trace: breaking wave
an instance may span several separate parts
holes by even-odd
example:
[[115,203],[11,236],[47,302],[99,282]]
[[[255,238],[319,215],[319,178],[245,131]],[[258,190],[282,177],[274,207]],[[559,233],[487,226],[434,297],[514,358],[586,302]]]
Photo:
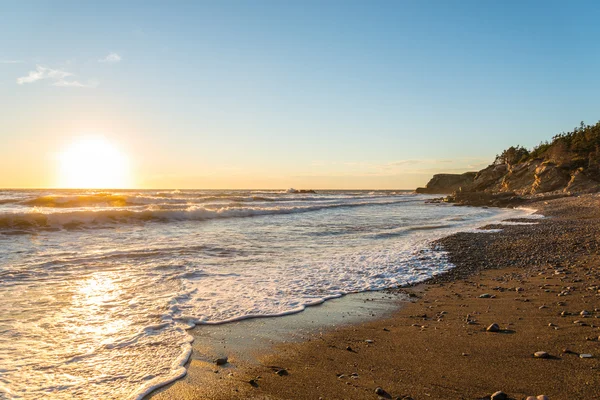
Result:
[[[234,203],[221,207],[217,205],[207,206],[194,205],[182,207],[170,205],[150,205],[143,208],[120,208],[86,209],[46,212],[37,207],[26,212],[10,212],[0,213],[0,232],[4,230],[47,230],[93,228],[99,228],[117,224],[182,221],[191,220],[198,221],[221,218],[241,218],[259,216],[313,212],[327,209],[364,207],[388,205],[407,202],[407,199],[400,199],[373,201],[343,202],[320,202],[316,204],[306,204],[290,206],[281,205],[277,206],[250,207]],[[68,202],[57,203],[54,199],[48,201],[52,204],[67,204]],[[123,199],[116,200],[110,197],[110,201],[126,201]],[[94,201],[103,197],[94,197]],[[37,202],[41,202],[38,197]]]

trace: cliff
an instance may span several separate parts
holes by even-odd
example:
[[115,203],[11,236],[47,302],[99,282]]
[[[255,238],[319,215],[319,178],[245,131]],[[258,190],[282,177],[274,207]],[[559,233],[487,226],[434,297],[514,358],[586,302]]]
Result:
[[427,194],[450,194],[456,191],[463,186],[470,185],[473,181],[477,173],[478,172],[467,172],[462,174],[437,174],[433,176],[431,180],[427,183],[426,187],[421,187],[416,189],[416,193]]
[[466,204],[505,205],[515,205],[532,199],[565,196],[574,194],[600,192],[600,122],[593,126],[582,124],[571,132],[554,136],[552,141],[542,143],[530,151],[520,146],[510,148],[499,154],[491,165],[475,173],[470,172],[463,174],[435,174],[425,188],[417,188],[416,193],[441,194],[453,193],[443,201]]

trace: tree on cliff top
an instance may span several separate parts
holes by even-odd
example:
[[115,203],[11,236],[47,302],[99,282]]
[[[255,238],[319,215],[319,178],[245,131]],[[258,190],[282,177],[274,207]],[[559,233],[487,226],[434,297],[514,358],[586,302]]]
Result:
[[512,146],[505,150],[499,155],[497,155],[494,161],[494,165],[498,165],[503,164],[513,165],[526,160],[529,156],[529,151],[520,145],[516,147]]

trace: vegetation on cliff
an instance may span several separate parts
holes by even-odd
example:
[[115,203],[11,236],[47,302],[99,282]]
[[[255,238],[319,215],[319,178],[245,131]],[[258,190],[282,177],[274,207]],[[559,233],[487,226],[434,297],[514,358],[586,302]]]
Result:
[[541,143],[530,151],[521,146],[511,147],[505,150],[498,156],[494,162],[495,165],[505,164],[514,165],[538,159],[544,161],[552,162],[558,165],[563,165],[572,169],[585,168],[590,175],[600,176],[600,121],[594,125],[587,125],[582,121],[579,127],[575,127],[571,132],[563,132],[554,136],[550,142],[546,141]]

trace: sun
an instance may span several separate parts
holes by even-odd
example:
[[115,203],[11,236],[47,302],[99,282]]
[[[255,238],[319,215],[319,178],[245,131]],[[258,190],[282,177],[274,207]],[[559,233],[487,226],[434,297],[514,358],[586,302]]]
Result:
[[72,143],[59,154],[59,187],[66,188],[99,189],[120,189],[130,187],[129,163],[127,157],[118,148],[103,137],[82,137]]

